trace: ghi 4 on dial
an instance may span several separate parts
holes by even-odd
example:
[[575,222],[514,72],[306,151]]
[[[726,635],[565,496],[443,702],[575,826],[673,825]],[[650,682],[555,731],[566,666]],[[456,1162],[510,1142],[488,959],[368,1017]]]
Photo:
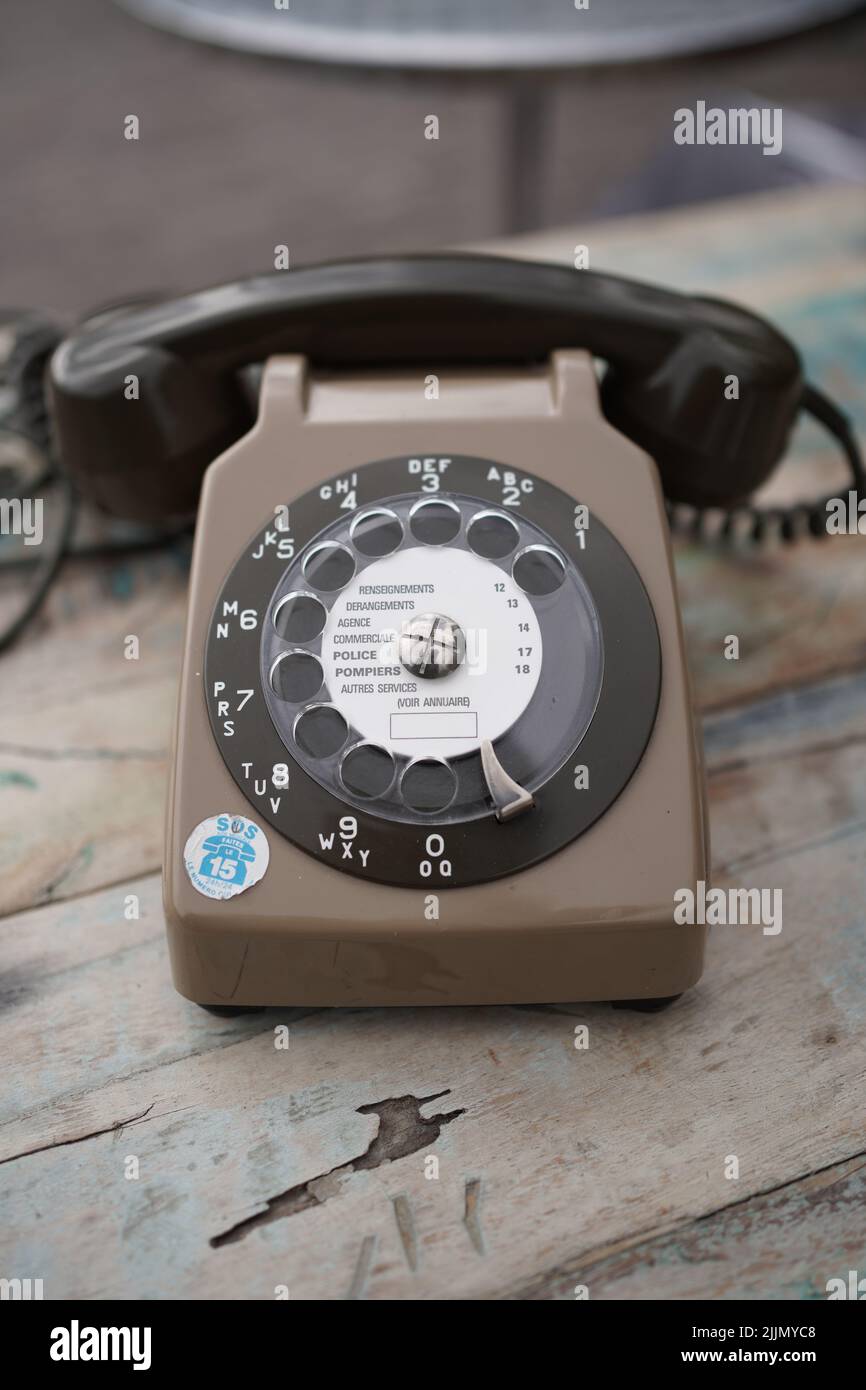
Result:
[[589,359],[562,352],[541,368],[443,376],[435,405],[408,374],[313,376],[302,358],[274,358],[265,369],[258,425],[208,470],[199,516],[176,738],[166,857],[166,907],[176,984],[203,1005],[480,1003],[578,999],[665,1001],[700,974],[704,931],[673,922],[674,892],[703,875],[706,847],[698,760],[661,499],[649,460],[601,419]]

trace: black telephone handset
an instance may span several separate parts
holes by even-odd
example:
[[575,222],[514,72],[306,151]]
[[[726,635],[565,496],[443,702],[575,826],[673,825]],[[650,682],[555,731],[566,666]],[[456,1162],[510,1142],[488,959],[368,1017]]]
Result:
[[[729,302],[692,296],[614,276],[548,264],[480,255],[425,255],[344,262],[249,279],[166,302],[102,317],[62,343],[50,364],[50,395],[60,459],[84,495],[116,515],[148,522],[193,512],[202,474],[210,462],[250,427],[254,411],[240,371],[277,353],[302,353],[318,366],[498,365],[539,361],[558,348],[585,348],[608,364],[600,390],[606,419],[655,458],[667,499],[696,508],[740,509],[780,460],[800,409],[810,410],[836,435],[848,455],[856,490],[866,492],[862,463],[844,417],[814,389],[804,386],[800,359],[794,347],[767,321]],[[786,540],[806,529],[824,534],[824,502],[768,512],[748,511],[752,533],[759,537],[769,518]],[[131,412],[125,390],[130,377],[138,380],[136,410]]]

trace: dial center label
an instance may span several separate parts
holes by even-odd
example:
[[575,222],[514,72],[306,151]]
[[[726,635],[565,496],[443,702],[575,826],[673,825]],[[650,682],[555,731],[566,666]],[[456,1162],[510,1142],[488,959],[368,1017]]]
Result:
[[[332,607],[322,637],[321,658],[330,699],[364,738],[410,757],[453,757],[478,750],[482,739],[496,740],[522,716],[537,686],[542,664],[541,632],[531,601],[504,570],[463,548],[408,547],[367,566],[342,590]],[[406,654],[405,635],[415,619],[437,614],[459,627],[463,642],[460,662],[433,680],[416,674],[400,658]]]

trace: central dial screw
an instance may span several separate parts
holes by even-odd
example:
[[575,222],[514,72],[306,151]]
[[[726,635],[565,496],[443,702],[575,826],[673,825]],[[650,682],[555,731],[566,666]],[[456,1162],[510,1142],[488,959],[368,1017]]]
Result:
[[399,657],[404,667],[413,675],[427,679],[434,679],[448,674],[461,664],[465,655],[465,638],[459,625],[452,619],[444,615],[433,613],[424,613],[408,619],[403,625],[399,642]]

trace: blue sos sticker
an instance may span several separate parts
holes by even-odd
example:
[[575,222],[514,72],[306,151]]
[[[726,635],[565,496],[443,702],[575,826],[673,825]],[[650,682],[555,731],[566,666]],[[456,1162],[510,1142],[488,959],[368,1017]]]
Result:
[[224,813],[209,818],[199,824],[188,838],[184,851],[184,863],[189,879],[198,892],[211,899],[226,900],[250,888],[264,876],[269,862],[269,846],[263,830],[245,816]]

